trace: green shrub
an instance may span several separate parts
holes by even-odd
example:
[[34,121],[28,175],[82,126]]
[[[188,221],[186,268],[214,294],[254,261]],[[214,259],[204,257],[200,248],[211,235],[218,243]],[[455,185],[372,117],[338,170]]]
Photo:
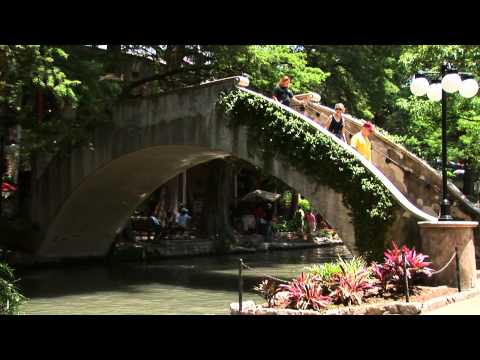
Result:
[[353,275],[358,273],[362,270],[368,269],[367,262],[363,257],[359,256],[355,256],[351,259],[345,260],[340,257],[334,262],[330,262],[317,265],[313,265],[304,269],[311,274],[318,277],[322,283],[330,283],[335,275],[339,275],[344,272],[347,274],[351,274]]
[[279,200],[280,205],[284,208],[290,208],[292,203],[292,192],[290,191],[285,191],[281,196],[281,197]]
[[297,211],[294,215],[293,219],[291,221],[292,231],[303,231],[304,223],[304,219],[301,212],[297,210]]
[[318,277],[322,282],[328,282],[334,275],[339,274],[341,273],[341,269],[340,265],[336,262],[327,262],[329,263],[325,263],[318,265],[316,264],[309,267],[305,268],[306,271],[311,274]]
[[276,223],[272,224],[272,231],[275,232],[286,232],[290,231],[289,228],[288,222],[285,220],[279,223]]
[[317,234],[317,236],[321,237],[321,238],[323,237],[331,239],[333,237],[333,233],[331,231],[325,230],[319,230]]
[[293,219],[291,220],[284,220],[281,222],[272,225],[272,230],[275,232],[293,232],[298,230],[298,226],[297,222]]
[[0,315],[10,315],[19,314],[19,309],[20,305],[26,301],[26,298],[19,292],[17,288],[14,284],[16,281],[14,277],[13,270],[6,264],[0,262]]
[[306,199],[299,199],[298,204],[299,208],[301,208],[306,212],[307,212],[311,209],[311,205],[309,201]]
[[337,261],[340,267],[344,267],[343,268],[347,274],[355,274],[363,270],[368,268],[366,260],[363,257],[359,256],[355,256],[351,258],[353,259],[345,260],[339,257]]

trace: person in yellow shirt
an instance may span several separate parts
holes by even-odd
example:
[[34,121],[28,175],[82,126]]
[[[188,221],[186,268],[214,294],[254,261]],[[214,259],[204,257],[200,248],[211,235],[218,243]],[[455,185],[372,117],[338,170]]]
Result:
[[371,162],[371,144],[369,140],[369,136],[374,132],[374,125],[368,121],[363,124],[361,131],[354,135],[351,139],[350,145],[355,149],[369,161]]

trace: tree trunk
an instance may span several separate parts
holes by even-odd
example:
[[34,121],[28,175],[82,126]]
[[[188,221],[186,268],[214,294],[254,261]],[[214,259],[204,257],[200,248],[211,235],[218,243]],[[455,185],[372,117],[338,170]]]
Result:
[[121,69],[121,63],[120,59],[121,55],[121,45],[107,45],[107,49],[111,54],[111,60],[109,64],[106,69],[108,73],[109,72],[113,73],[117,75],[120,75]]
[[23,169],[19,169],[18,174],[17,192],[18,200],[18,208],[19,214],[22,218],[31,220],[30,210],[31,206],[31,185],[32,187],[31,178],[32,176],[31,171],[24,171]]
[[36,105],[37,119],[40,123],[43,119],[45,114],[44,102],[44,93],[42,89],[38,88],[37,87],[36,94]]
[[177,45],[168,45],[166,50],[165,53],[165,58],[167,71],[171,71],[171,70],[179,68],[182,65],[184,56],[185,56],[185,46]]
[[469,162],[465,162],[465,166],[464,168],[465,170],[463,182],[463,193],[468,197],[472,196],[474,191],[473,186],[473,169],[470,163]]
[[216,243],[216,247],[220,251],[227,249],[229,244],[233,241],[233,233],[229,213],[229,195],[231,191],[230,186],[230,181],[233,171],[231,164],[227,164],[224,160],[212,160],[208,165],[209,173],[209,178],[205,211],[209,238],[213,238]]
[[294,190],[292,190],[292,198],[290,212],[290,218],[293,218],[298,208],[298,198],[299,194]]

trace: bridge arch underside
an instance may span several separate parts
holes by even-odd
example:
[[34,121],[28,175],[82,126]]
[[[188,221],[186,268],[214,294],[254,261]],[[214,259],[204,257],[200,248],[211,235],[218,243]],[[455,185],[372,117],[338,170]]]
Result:
[[[156,111],[166,106],[145,106],[148,110],[142,111],[142,104],[124,109],[117,114],[115,129],[97,131],[95,138],[95,152],[83,147],[76,149],[67,157],[54,159],[38,178],[33,189],[32,219],[41,230],[39,235],[31,245],[31,251],[41,258],[57,258],[102,256],[106,255],[112,242],[137,206],[157,188],[186,169],[217,158],[233,156],[265,169],[269,173],[306,196],[336,230],[348,248],[357,253],[355,232],[350,210],[344,205],[342,194],[334,192],[331,188],[318,184],[314,179],[290,166],[279,155],[267,161],[256,155],[253,142],[248,140],[248,132],[245,127],[231,128],[227,126],[227,119],[213,106],[203,108],[197,100],[192,106],[188,105],[189,112],[176,114],[175,109],[185,109],[185,107],[173,107],[167,112]],[[407,236],[411,239],[416,236],[416,219],[397,205],[397,216],[386,237],[387,241],[394,240],[401,244]],[[155,101],[166,101],[161,98]]]
[[106,255],[112,242],[117,234],[121,231],[133,211],[160,186],[186,169],[211,160],[228,156],[224,151],[213,151],[195,146],[175,145],[166,145],[146,148],[123,156],[111,162],[97,171],[86,179],[70,196],[65,203],[49,228],[44,242],[39,250],[39,255],[51,257],[66,257],[99,256]]
[[60,209],[49,227],[37,253],[40,257],[55,258],[101,256],[106,255],[115,237],[121,230],[134,210],[154,191],[160,186],[187,169],[214,159],[223,158],[233,155],[254,165],[266,168],[275,176],[310,199],[313,206],[321,210],[322,214],[337,231],[351,250],[355,250],[355,235],[349,211],[342,203],[342,195],[334,192],[329,188],[314,184],[316,183],[278,159],[272,159],[267,164],[256,156],[250,157],[220,149],[215,150],[193,145],[159,145],[129,153],[110,162],[85,179],[70,195]]

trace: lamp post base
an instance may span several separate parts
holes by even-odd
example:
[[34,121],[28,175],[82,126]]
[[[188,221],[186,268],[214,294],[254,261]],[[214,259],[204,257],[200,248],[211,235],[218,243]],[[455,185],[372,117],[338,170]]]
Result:
[[[438,270],[446,264],[455,252],[456,247],[458,251],[458,264],[461,289],[468,289],[475,288],[477,279],[477,274],[475,256],[474,235],[473,230],[478,226],[478,222],[468,221],[434,222],[427,221],[417,222],[419,226],[421,239],[420,246],[422,253],[429,255],[429,259],[432,263],[432,268]],[[434,286],[445,285],[456,288],[458,285],[457,280],[458,280],[455,260],[453,260],[444,271],[426,279],[429,284]]]
[[450,213],[450,208],[451,204],[450,204],[449,200],[445,199],[442,202],[441,206],[441,210],[440,214],[441,214],[438,220],[441,221],[452,221],[454,220]]

